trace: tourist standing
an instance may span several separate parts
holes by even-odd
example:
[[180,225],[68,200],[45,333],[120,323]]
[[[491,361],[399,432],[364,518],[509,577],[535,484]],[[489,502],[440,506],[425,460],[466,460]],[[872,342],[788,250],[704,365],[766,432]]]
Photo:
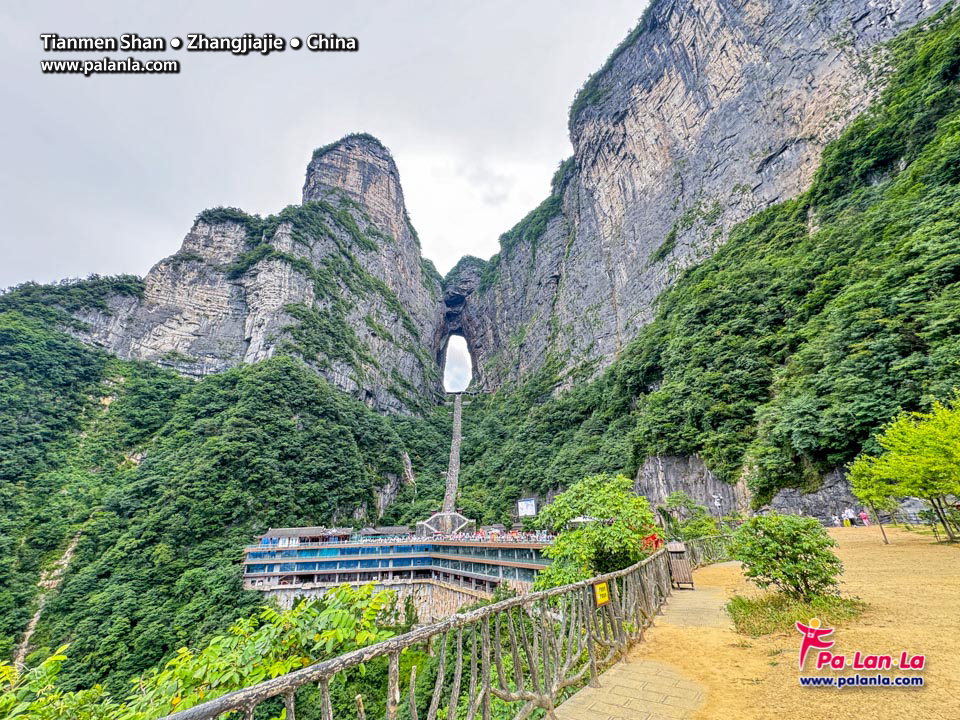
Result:
[[862,509],[859,514],[859,516],[864,526],[869,526],[869,517],[865,509]]
[[850,527],[856,525],[856,516],[854,511],[851,507],[847,507],[843,512],[844,526]]

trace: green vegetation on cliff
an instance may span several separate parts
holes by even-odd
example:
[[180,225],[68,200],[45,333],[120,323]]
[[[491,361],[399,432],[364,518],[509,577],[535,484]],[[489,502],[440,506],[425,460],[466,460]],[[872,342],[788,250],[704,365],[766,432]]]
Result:
[[952,9],[891,43],[889,60],[895,69],[880,100],[827,148],[809,192],[760,213],[734,229],[727,244],[706,262],[690,270],[660,299],[657,316],[600,378],[556,395],[558,362],[549,362],[521,388],[478,400],[465,415],[463,506],[485,520],[506,518],[515,497],[571,484],[589,472],[624,472],[633,476],[650,455],[699,455],[717,476],[732,483],[744,475],[760,503],[785,486],[816,486],[822,473],[848,463],[863,450],[878,452],[873,435],[897,411],[922,409],[960,385],[960,10]]
[[71,661],[60,676],[64,688],[89,687],[97,682],[123,697],[130,677],[157,663],[178,646],[207,638],[262,601],[258,593],[241,590],[239,562],[243,545],[270,525],[352,524],[356,508],[375,516],[375,493],[389,475],[402,476],[402,452],[407,451],[419,476],[421,501],[435,506],[441,498],[449,420],[440,410],[425,418],[392,418],[377,413],[329,385],[297,358],[281,355],[253,366],[243,366],[194,382],[149,364],[120,361],[80,343],[61,329],[75,322],[51,301],[75,311],[103,307],[104,292],[137,292],[137,283],[123,278],[57,286],[43,291],[31,285],[0,297],[0,491],[0,654],[9,655],[35,609],[40,569],[51,565],[78,532],[80,537],[60,591],[49,599],[32,640],[35,662],[60,644],[71,643]]
[[620,56],[646,31],[652,26],[658,6],[663,0],[650,0],[637,24],[631,30],[625,38],[621,41],[599,69],[590,75],[578,91],[573,100],[569,112],[568,125],[572,129],[576,122],[577,116],[585,109],[601,102],[610,94],[610,88],[604,85],[605,76],[611,69]]
[[[379,296],[388,311],[400,324],[411,341],[420,342],[420,333],[412,317],[394,292],[379,278],[368,272],[357,258],[357,253],[376,252],[379,243],[395,241],[380,232],[360,206],[344,193],[331,193],[336,195],[336,204],[323,200],[288,206],[279,213],[264,217],[248,214],[235,208],[217,207],[199,213],[195,221],[209,224],[234,223],[244,227],[248,247],[225,269],[229,278],[238,279],[260,263],[271,261],[287,264],[312,282],[316,302],[312,304],[291,304],[284,309],[296,322],[284,328],[288,337],[281,343],[282,349],[321,369],[330,369],[332,361],[339,361],[352,368],[360,385],[365,370],[378,365],[348,320],[353,305],[345,290],[357,297]],[[323,244],[337,251],[332,253],[322,246],[322,259],[314,261],[305,253],[296,253],[278,248],[275,239],[280,226],[287,226],[294,242],[309,250]],[[422,280],[428,287],[439,280],[439,274],[429,260],[421,263]],[[422,399],[404,391],[399,399],[409,407],[425,407]],[[422,369],[427,376],[439,376],[432,362],[423,362]]]
[[312,152],[312,159],[314,160],[336,148],[346,141],[355,140],[367,142],[374,144],[381,147],[385,148],[382,142],[376,137],[369,133],[361,132],[347,134],[336,141],[317,148]]
[[510,259],[518,246],[522,245],[530,250],[531,255],[535,258],[538,244],[551,220],[562,214],[562,188],[559,183],[555,183],[551,195],[512,228],[500,237],[500,251],[490,258],[482,268],[478,291],[483,292],[489,289],[495,282],[500,270],[500,264]]

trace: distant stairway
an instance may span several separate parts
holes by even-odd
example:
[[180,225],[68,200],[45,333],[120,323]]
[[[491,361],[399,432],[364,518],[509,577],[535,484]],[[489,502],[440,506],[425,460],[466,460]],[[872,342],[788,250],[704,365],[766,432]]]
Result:
[[460,454],[462,423],[462,393],[456,393],[454,401],[452,438],[446,480],[445,494],[441,512],[434,514],[429,520],[417,522],[417,535],[429,535],[437,533],[448,534],[460,532],[471,532],[475,530],[475,522],[455,511],[458,487],[460,466]]

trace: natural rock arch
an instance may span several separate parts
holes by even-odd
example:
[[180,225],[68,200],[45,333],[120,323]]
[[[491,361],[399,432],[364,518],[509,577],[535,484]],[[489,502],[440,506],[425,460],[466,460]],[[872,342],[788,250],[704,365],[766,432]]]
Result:
[[470,297],[480,284],[481,271],[484,264],[482,260],[468,257],[463,259],[448,274],[443,283],[442,308],[442,317],[434,337],[434,356],[440,369],[445,369],[449,343],[451,336],[459,336],[465,339],[471,362],[472,385],[480,379],[480,367],[477,349],[477,343],[471,325],[467,320],[468,302]]

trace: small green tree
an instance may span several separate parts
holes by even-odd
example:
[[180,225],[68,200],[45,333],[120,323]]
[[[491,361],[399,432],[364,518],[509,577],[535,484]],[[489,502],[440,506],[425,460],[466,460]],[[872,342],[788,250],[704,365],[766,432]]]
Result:
[[[634,494],[631,479],[621,475],[600,474],[587,477],[573,485],[543,510],[538,518],[539,527],[558,534],[554,543],[543,552],[554,561],[538,578],[537,587],[551,587],[628,567],[649,554],[651,545],[644,539],[658,532],[647,499]],[[576,525],[570,523],[575,519],[582,519]]]
[[676,521],[674,532],[676,533],[676,539],[688,540],[718,534],[719,530],[716,519],[709,512],[708,507],[696,503],[686,492],[677,491],[670,494],[666,499],[665,505],[667,513]]
[[871,508],[881,530],[884,544],[889,544],[879,513],[882,510],[894,512],[898,505],[896,485],[876,477],[870,472],[870,461],[868,457],[862,456],[850,465],[848,476],[850,480],[853,494],[864,504]]
[[762,588],[773,586],[789,597],[809,601],[819,596],[835,593],[843,566],[831,549],[836,543],[816,519],[802,516],[772,514],[768,516],[756,516],[745,522],[735,533],[731,549],[732,556],[743,564],[744,575]]
[[876,439],[885,452],[878,456],[862,455],[851,465],[850,472],[852,488],[859,499],[876,507],[889,507],[895,498],[912,496],[923,498],[929,502],[950,540],[955,541],[956,537],[947,516],[947,495],[960,495],[960,403],[956,397],[951,405],[935,402],[930,413],[903,413],[886,426]]

